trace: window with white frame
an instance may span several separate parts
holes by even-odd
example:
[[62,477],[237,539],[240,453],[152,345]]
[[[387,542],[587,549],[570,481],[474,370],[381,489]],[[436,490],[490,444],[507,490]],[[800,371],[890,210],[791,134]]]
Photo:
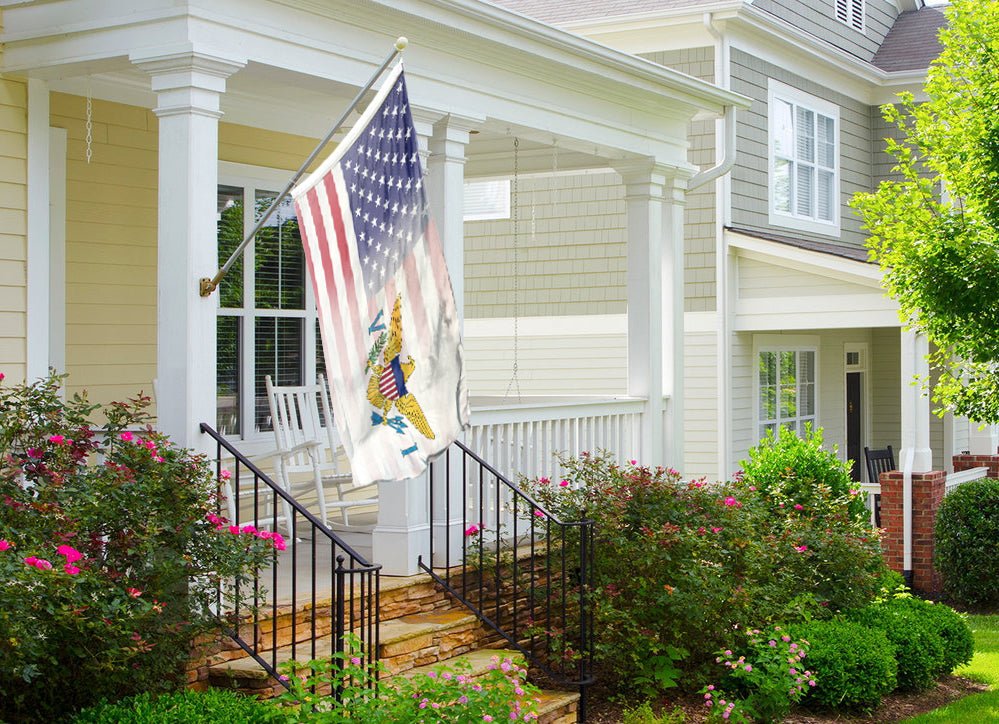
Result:
[[511,215],[510,179],[495,179],[492,180],[466,181],[464,185],[464,221],[475,221],[509,219]]
[[[217,315],[217,426],[221,432],[246,438],[271,428],[264,379],[269,374],[277,385],[298,385],[313,380],[323,369],[323,359],[311,284],[307,282],[304,254],[293,205],[288,199],[281,204],[219,285],[220,304]],[[219,263],[224,263],[278,194],[268,182],[248,181],[218,187],[218,227]]]
[[783,429],[799,435],[803,433],[805,423],[811,423],[814,430],[816,417],[816,349],[771,349],[759,349],[757,360],[758,368],[757,380],[759,437],[763,438],[768,430],[777,433]]
[[864,0],[834,0],[836,18],[841,22],[851,27],[859,32],[864,32],[865,26],[865,4]]
[[770,224],[827,234],[839,233],[839,131],[839,110],[837,106],[771,79],[769,88],[770,184]]

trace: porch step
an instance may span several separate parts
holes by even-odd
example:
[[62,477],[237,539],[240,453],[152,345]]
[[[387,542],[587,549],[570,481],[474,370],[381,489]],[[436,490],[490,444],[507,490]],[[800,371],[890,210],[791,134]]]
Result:
[[[409,615],[381,623],[379,657],[385,666],[388,674],[393,675],[419,666],[437,663],[472,650],[480,634],[480,625],[474,615],[461,611],[443,611]],[[215,663],[209,667],[209,681],[212,685],[242,690],[265,699],[276,693],[275,686],[280,686],[253,658],[246,657]],[[276,652],[263,651],[260,656],[266,661],[281,664],[295,658],[304,662],[313,657],[312,647],[309,643],[298,645],[294,650],[290,645],[279,648]],[[321,658],[331,654],[331,637],[327,636],[316,643],[315,658]]]
[[487,673],[491,668],[496,657],[508,659],[518,666],[525,666],[525,659],[519,651],[500,649],[476,649],[467,653],[456,656],[447,661],[415,667],[398,675],[408,677],[420,674],[427,674],[443,666],[454,667],[460,662],[467,662],[471,668],[466,673],[473,678],[477,678]]
[[579,692],[571,692],[551,690],[544,690],[539,695],[540,701],[538,708],[538,724],[575,724],[578,720],[578,713],[580,696]]

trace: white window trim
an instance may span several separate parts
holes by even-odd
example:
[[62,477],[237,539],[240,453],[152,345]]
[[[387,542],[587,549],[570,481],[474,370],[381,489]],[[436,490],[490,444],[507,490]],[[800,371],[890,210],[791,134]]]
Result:
[[[244,354],[240,360],[242,387],[240,394],[240,410],[245,433],[240,436],[230,433],[229,438],[245,443],[243,452],[251,456],[262,454],[273,449],[275,444],[273,431],[251,429],[255,402],[255,372],[252,355]],[[254,194],[259,189],[278,193],[286,186],[295,171],[260,167],[232,162],[219,161],[218,185],[240,187]],[[305,363],[304,380],[306,384],[315,380],[316,373],[315,364],[318,340],[310,332],[315,329],[317,314],[313,285],[306,275],[304,314],[297,310],[268,310],[267,316],[304,318],[304,341],[303,358]],[[244,209],[244,228],[252,228],[254,209],[252,204],[247,204]],[[248,315],[244,308],[227,310],[224,316],[233,316],[245,319]],[[253,286],[244,281],[244,302],[254,296]],[[246,251],[248,263],[243,265],[244,274],[252,265],[252,244]],[[245,351],[248,340],[244,326],[243,343]],[[223,316],[219,307],[216,315]]]
[[760,389],[758,363],[760,353],[789,351],[814,353],[815,367],[815,405],[813,430],[820,427],[821,413],[821,391],[820,337],[816,335],[753,335],[753,350],[751,363],[753,392],[753,430],[751,438],[756,445],[760,440],[760,428],[762,424],[760,417]]
[[[768,218],[769,225],[832,236],[838,236],[840,232],[841,207],[840,172],[840,160],[842,153],[840,125],[840,110],[838,105],[811,95],[771,78],[768,82]],[[833,171],[833,186],[834,190],[832,208],[833,218],[830,222],[799,216],[795,214],[776,210],[775,203],[776,197],[774,183],[776,177],[775,158],[775,133],[773,107],[777,98],[802,106],[833,119],[835,127],[835,161]]]
[[[843,347],[843,355],[842,359],[844,364],[843,383],[843,417],[842,421],[844,438],[842,447],[839,452],[841,459],[846,460],[848,456],[846,438],[847,425],[846,416],[846,388],[847,373],[862,373],[861,402],[862,406],[861,433],[861,448],[869,446],[870,434],[872,427],[872,368],[870,360],[870,345],[866,342],[846,342]],[[860,365],[852,366],[846,364],[846,355],[850,352],[859,352],[861,361]],[[866,482],[867,472],[865,463],[862,458],[859,462],[861,469],[861,480]],[[861,449],[861,459],[863,454]]]

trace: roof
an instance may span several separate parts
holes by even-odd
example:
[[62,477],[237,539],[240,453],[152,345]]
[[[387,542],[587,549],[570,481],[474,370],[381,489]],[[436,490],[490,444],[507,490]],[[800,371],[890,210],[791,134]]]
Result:
[[563,0],[490,0],[495,4],[516,12],[550,24],[560,24],[575,21],[615,17],[679,9],[700,7],[706,4],[705,0],[577,0],[570,2]]
[[940,53],[942,49],[938,36],[939,30],[947,24],[946,15],[937,7],[924,7],[918,10],[905,12],[899,15],[872,61],[873,65],[887,72],[898,71],[920,70],[928,68],[930,64]]
[[865,247],[829,242],[815,241],[734,227],[726,227],[726,230],[750,237],[780,243],[799,248],[832,255],[861,262],[872,263],[869,258],[868,251]]

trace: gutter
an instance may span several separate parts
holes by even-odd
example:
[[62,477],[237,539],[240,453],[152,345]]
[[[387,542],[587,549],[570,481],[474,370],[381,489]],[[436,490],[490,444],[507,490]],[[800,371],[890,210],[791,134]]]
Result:
[[[687,192],[717,179],[729,172],[734,165],[736,158],[736,120],[737,107],[733,104],[727,104],[724,111],[723,158],[714,166],[699,172],[690,179],[687,184]],[[722,35],[715,26],[713,14],[706,11],[703,16],[703,23],[707,31],[716,41],[715,63],[716,67],[716,81],[721,79],[723,89],[728,90],[727,75],[728,64],[727,49]],[[718,69],[722,68],[722,75],[719,79]]]

